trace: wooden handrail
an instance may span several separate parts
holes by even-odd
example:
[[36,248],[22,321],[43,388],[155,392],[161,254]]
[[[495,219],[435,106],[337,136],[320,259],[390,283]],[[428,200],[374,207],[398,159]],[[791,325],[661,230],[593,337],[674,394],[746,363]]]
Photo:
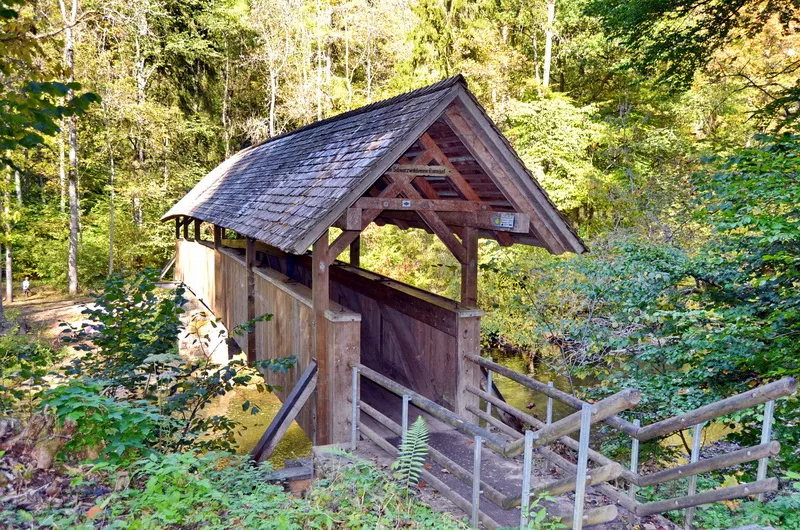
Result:
[[645,475],[639,475],[636,484],[640,486],[650,486],[686,477],[730,467],[744,463],[758,460],[762,458],[776,456],[780,451],[780,442],[772,441],[768,443],[742,449],[673,468]]
[[[546,395],[579,411],[586,402],[572,395],[545,384],[533,378],[527,376],[484,358],[473,354],[465,354],[464,358],[472,362],[512,380],[516,382]],[[634,424],[623,419],[615,415],[602,420],[608,424],[626,434],[633,436],[637,433],[638,429]]]
[[698,494],[643,504],[637,504],[635,510],[637,516],[644,516],[716,502],[735,499],[760,493],[765,493],[776,491],[778,487],[778,478],[771,478],[762,481],[743,484],[736,486],[712,490]]
[[757,387],[739,394],[698,408],[690,412],[669,418],[640,428],[635,437],[641,441],[645,441],[673,433],[707,421],[753,407],[760,404],[793,394],[797,389],[797,380],[793,377],[787,377],[778,381]]
[[[592,416],[592,424],[601,421],[609,416],[632,407],[640,400],[640,394],[637,390],[626,389],[594,404],[594,412]],[[580,428],[580,412],[576,412],[556,422],[539,428],[537,432],[537,437],[534,441],[534,447],[540,447],[548,445],[562,437],[576,431]],[[524,447],[524,440],[517,440],[508,444],[504,456],[511,457],[520,454]],[[473,394],[492,403],[497,403],[496,398],[469,384],[466,389]],[[527,415],[514,414],[520,419],[532,425],[539,421]]]
[[350,367],[357,367],[361,375],[399,396],[408,395],[412,403],[421,409],[466,435],[473,436],[479,436],[485,440],[487,447],[500,454],[506,454],[506,443],[503,439],[473,423],[467,421],[451,411],[412,390],[405,387],[369,368],[361,364],[351,363]]
[[[787,377],[699,408],[684,414],[675,416],[643,427],[636,427],[633,423],[614,415],[602,420],[607,424],[628,435],[641,441],[646,441],[682,430],[697,424],[727,415],[795,393],[797,389],[797,380],[793,377]],[[579,411],[585,402],[574,396],[484,358],[473,354],[464,354],[465,359],[506,377],[522,385],[542,393]]]

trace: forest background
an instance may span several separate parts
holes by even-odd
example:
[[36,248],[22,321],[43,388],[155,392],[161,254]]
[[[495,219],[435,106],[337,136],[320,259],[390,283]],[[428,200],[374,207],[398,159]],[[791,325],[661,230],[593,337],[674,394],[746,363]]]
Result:
[[[111,272],[164,266],[174,252],[174,227],[157,219],[208,171],[238,150],[296,127],[460,73],[562,212],[588,243],[590,255],[553,257],[535,248],[502,248],[489,241],[480,246],[480,305],[485,308],[484,337],[543,357],[567,377],[600,376],[599,395],[627,385],[642,388],[645,401],[639,408],[643,423],[692,408],[781,376],[798,374],[800,216],[798,176],[800,141],[796,135],[800,58],[799,11],[795,1],[410,0],[53,0],[23,3],[3,0],[3,112],[12,115],[15,89],[39,96],[46,119],[2,140],[2,224],[7,278],[51,284],[75,293],[101,284]],[[371,227],[364,236],[363,266],[450,297],[459,291],[456,263],[434,238],[421,232]],[[800,468],[800,407],[796,398],[778,403],[776,427],[785,469]],[[738,427],[729,437],[745,443],[757,440],[757,416],[735,417]]]

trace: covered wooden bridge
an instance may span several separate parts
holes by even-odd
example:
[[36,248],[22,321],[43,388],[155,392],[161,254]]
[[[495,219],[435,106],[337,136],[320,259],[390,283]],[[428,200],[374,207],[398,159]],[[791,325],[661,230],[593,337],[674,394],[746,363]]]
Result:
[[[476,400],[462,389],[476,380],[474,364],[462,360],[465,353],[478,354],[481,311],[477,302],[477,255],[479,238],[495,239],[502,245],[524,244],[541,246],[554,253],[585,251],[584,246],[484,112],[459,76],[416,91],[318,122],[241,151],[211,172],[164,216],[164,220],[175,218],[185,237],[178,240],[177,276],[195,291],[230,329],[266,312],[274,314],[272,321],[258,324],[252,334],[236,338],[251,360],[296,355],[299,364],[283,386],[288,391],[313,357],[318,363],[315,422],[308,411],[299,423],[318,445],[349,439],[350,362],[359,362],[391,377],[457,413],[465,413],[467,404]],[[424,229],[437,235],[461,264],[461,301],[452,301],[358,268],[361,231],[372,223]],[[213,225],[213,241],[203,242],[201,223]],[[334,261],[349,248],[350,266]],[[331,242],[331,227],[341,228],[341,233]],[[244,245],[244,253],[227,247]],[[232,232],[245,239],[232,242]]]
[[[427,481],[439,490],[452,492],[456,503],[490,528],[507,516],[537,492],[572,492],[573,526],[613,520],[618,505],[633,514],[645,514],[709,502],[702,494],[669,506],[636,503],[635,495],[622,493],[606,483],[618,479],[640,484],[634,464],[629,471],[589,448],[590,425],[601,421],[639,441],[674,432],[736,410],[764,403],[793,391],[793,381],[733,398],[735,404],[641,428],[615,415],[637,404],[638,392],[629,390],[592,405],[481,358],[477,260],[479,239],[492,239],[504,246],[523,244],[541,247],[554,254],[587,250],[470,92],[460,75],[434,85],[312,124],[241,151],[216,168],[164,215],[163,220],[176,219],[176,278],[186,283],[230,330],[268,312],[274,316],[270,322],[258,322],[250,332],[233,337],[251,361],[296,355],[298,363],[290,373],[269,380],[283,387],[279,398],[312,397],[296,419],[316,445],[349,442],[356,446],[357,431],[391,453],[410,415],[425,415],[444,443],[431,454],[437,465],[448,470],[447,477],[424,472]],[[461,297],[456,302],[359,268],[360,233],[371,224],[423,229],[436,235],[461,264]],[[505,376],[576,408],[577,412],[559,420],[532,417],[505,404],[493,391],[481,370]],[[777,448],[767,440],[753,452],[697,467],[697,473],[774,454]],[[554,480],[531,471],[533,450],[567,474]],[[594,483],[612,503],[584,511],[585,487]],[[546,447],[557,440],[576,451],[576,465]],[[494,454],[485,460],[497,476],[480,478],[482,443]],[[469,446],[452,436],[466,437],[478,447],[474,455],[444,448]],[[776,484],[764,478],[745,493],[767,491]],[[296,384],[316,366],[316,385]],[[713,500],[746,494],[716,489]],[[349,265],[336,259],[349,250]],[[376,388],[393,399],[376,399]],[[521,435],[526,424],[538,432]],[[681,470],[676,476],[689,476],[694,468]],[[566,436],[580,431],[580,442]]]

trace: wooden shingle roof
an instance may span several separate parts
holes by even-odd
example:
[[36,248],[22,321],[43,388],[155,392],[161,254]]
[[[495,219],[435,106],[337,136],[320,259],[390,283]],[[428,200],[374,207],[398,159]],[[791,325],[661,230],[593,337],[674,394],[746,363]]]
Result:
[[[436,141],[441,157],[450,156],[480,198],[497,211],[517,211],[531,214],[531,234],[514,234],[514,242],[543,246],[555,254],[565,251],[584,252],[585,246],[561,215],[468,90],[463,77],[457,76],[435,84],[308,125],[241,151],[215,168],[162,217],[162,221],[183,215],[216,224],[294,254],[302,254],[362,196],[377,195],[386,182],[382,177],[392,165],[404,157],[412,159],[416,151],[423,149],[421,140]],[[485,153],[473,153],[461,131],[455,132],[445,115],[457,107],[483,135],[489,134],[495,161],[501,157],[505,176],[520,180],[512,191],[489,165]],[[375,222],[427,228],[414,212],[397,212],[396,217],[387,209]],[[424,177],[442,198],[465,198],[458,191],[448,186],[446,178]],[[482,237],[493,237],[492,233],[484,233]]]

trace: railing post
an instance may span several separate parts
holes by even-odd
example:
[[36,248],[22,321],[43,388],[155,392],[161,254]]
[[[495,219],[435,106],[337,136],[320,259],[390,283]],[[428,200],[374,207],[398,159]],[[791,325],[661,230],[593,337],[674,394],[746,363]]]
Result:
[[[639,440],[632,436],[631,456],[630,469],[634,474],[638,474],[639,456]],[[635,483],[631,483],[630,486],[629,493],[632,499],[635,500],[636,492],[638,487]],[[633,424],[637,429],[640,427],[641,423],[639,419],[634,419]]]
[[524,445],[524,457],[521,496],[520,511],[521,515],[520,520],[520,530],[526,530],[528,525],[528,514],[530,502],[530,497],[532,465],[532,456],[534,436],[533,431],[528,430],[525,432]]
[[593,411],[593,406],[587,403],[582,406],[581,421],[581,427],[579,439],[579,446],[577,466],[575,496],[573,518],[573,530],[582,530],[586,487],[588,468],[588,458],[591,424],[591,419]]
[[[546,424],[552,423],[553,407],[553,398],[548,395],[547,403],[546,416]],[[547,385],[550,389],[554,387],[554,383],[549,381]]]
[[[761,444],[765,444],[771,442],[772,432],[772,427],[775,401],[773,400],[765,403],[764,408],[763,420],[761,438]],[[765,457],[759,460],[757,472],[757,480],[761,481],[766,479],[768,468],[768,457]],[[758,500],[763,502],[764,498],[764,493],[757,495]]]
[[358,379],[359,372],[358,368],[354,366],[352,369],[352,388],[351,397],[352,405],[351,428],[351,451],[356,452],[358,433],[358,420],[359,400],[358,387],[359,377]]
[[476,529],[479,528],[479,509],[481,490],[480,486],[481,484],[481,447],[484,440],[479,436],[474,436],[474,443],[473,467],[472,480],[472,527]]
[[[690,463],[695,463],[699,460],[702,436],[703,423],[695,425],[693,432],[692,447]],[[686,508],[685,517],[685,526],[688,530],[692,528],[692,523],[695,510],[694,507]],[[696,494],[697,479],[697,475],[691,475],[688,490],[688,496],[692,496]]]
[[[491,396],[493,393],[493,374],[491,370],[487,370],[487,393]],[[487,415],[491,415],[492,411],[492,404],[487,401],[486,406],[486,411]],[[492,361],[492,357],[489,357],[487,360]],[[488,427],[488,420],[486,424]]]
[[402,436],[401,440],[405,440],[407,434],[408,428],[408,420],[409,406],[410,396],[404,394],[402,397]]

